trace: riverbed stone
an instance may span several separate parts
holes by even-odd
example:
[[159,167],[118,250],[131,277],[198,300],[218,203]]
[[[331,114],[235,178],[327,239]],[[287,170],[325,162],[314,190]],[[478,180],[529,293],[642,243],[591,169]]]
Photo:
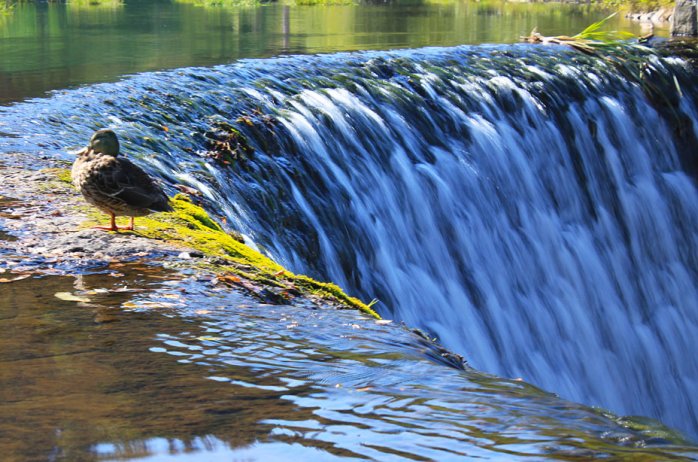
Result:
[[671,36],[689,36],[693,37],[698,36],[698,26],[696,4],[695,0],[677,0],[671,23]]

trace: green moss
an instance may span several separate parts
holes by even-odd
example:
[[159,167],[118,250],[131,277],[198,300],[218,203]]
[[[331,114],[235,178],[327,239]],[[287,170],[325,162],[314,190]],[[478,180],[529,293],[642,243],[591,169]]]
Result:
[[52,176],[57,180],[62,183],[72,184],[71,170],[67,168],[48,168],[41,171],[48,173],[51,177]]
[[268,288],[297,289],[302,293],[312,295],[357,309],[376,318],[380,318],[371,308],[356,298],[348,296],[337,285],[316,281],[304,275],[293,274],[269,258],[240,242],[223,230],[221,226],[211,219],[204,209],[192,203],[185,194],[176,194],[170,201],[174,211],[136,218],[134,234],[198,250],[206,255],[223,259],[224,264],[208,265],[208,269],[220,273],[231,272],[247,280],[253,281]]
[[345,304],[357,309],[380,320],[380,316],[366,304],[354,297],[348,296],[341,288],[334,284],[330,283],[325,283],[317,281],[304,275],[294,275],[294,281],[298,286],[311,291],[321,296],[334,298]]
[[[170,199],[170,205],[174,208],[172,212],[158,213],[136,218],[134,234],[197,250],[210,257],[217,257],[221,261],[214,263],[201,263],[199,266],[217,273],[233,273],[243,279],[254,282],[262,286],[260,292],[266,288],[312,295],[327,301],[335,301],[341,305],[357,309],[375,318],[379,318],[376,312],[357,298],[349,296],[335,284],[319,282],[307,276],[293,274],[272,260],[242,243],[213,220],[203,208],[196,205],[185,194],[178,194]],[[72,182],[69,169],[54,168],[44,170],[56,179],[47,183],[47,187],[58,193],[69,193],[72,189]],[[80,211],[86,210],[90,219],[84,226],[93,226],[98,223],[108,225],[108,217],[93,207],[80,207]],[[117,220],[120,226],[125,226],[129,219],[120,216]]]
[[136,234],[151,238],[163,240],[184,245],[200,251],[207,255],[221,257],[241,265],[249,265],[255,268],[257,273],[266,275],[284,271],[282,267],[268,258],[234,239],[209,217],[205,210],[191,202],[188,197],[182,194],[178,194],[171,199],[170,203],[174,209],[174,212],[152,214],[146,217],[136,219]]
[[37,185],[39,191],[54,194],[71,194],[74,190],[72,183],[71,173],[70,169],[62,168],[49,168],[41,170],[41,172],[46,174],[46,180]]

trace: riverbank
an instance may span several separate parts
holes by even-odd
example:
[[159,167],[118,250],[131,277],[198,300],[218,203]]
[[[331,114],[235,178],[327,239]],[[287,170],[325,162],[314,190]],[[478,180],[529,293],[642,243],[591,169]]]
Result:
[[674,13],[674,8],[670,6],[663,6],[656,9],[644,10],[631,10],[625,14],[625,18],[642,23],[660,24],[665,25],[669,24]]

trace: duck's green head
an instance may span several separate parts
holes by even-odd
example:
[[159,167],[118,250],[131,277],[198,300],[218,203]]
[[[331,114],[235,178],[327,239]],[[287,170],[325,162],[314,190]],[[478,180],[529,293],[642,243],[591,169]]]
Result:
[[103,130],[99,130],[94,133],[90,140],[89,147],[94,152],[116,157],[119,153],[120,145],[116,135],[112,130],[104,129]]

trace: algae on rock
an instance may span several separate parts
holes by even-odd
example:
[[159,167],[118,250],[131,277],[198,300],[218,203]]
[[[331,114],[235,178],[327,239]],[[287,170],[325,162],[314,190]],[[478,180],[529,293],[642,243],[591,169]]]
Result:
[[[136,223],[136,229],[128,233],[152,239],[160,240],[172,245],[195,250],[210,258],[202,260],[198,265],[222,276],[221,280],[233,281],[242,288],[259,295],[264,292],[272,302],[289,301],[293,295],[302,295],[306,297],[315,297],[340,307],[357,309],[375,318],[380,318],[372,308],[358,299],[348,295],[335,284],[317,281],[305,275],[296,275],[264,255],[241,242],[233,235],[227,232],[201,207],[193,203],[187,195],[179,193],[170,199],[170,205],[175,209],[171,212],[154,213],[145,217],[139,217]],[[66,183],[70,183],[70,170],[57,168],[49,170],[58,180],[52,187],[58,193],[67,193],[70,189]],[[90,206],[90,220],[84,225],[91,226],[104,219],[104,215]],[[62,182],[65,189],[58,187]],[[236,276],[224,277],[232,273]],[[261,289],[256,291],[253,287]]]

